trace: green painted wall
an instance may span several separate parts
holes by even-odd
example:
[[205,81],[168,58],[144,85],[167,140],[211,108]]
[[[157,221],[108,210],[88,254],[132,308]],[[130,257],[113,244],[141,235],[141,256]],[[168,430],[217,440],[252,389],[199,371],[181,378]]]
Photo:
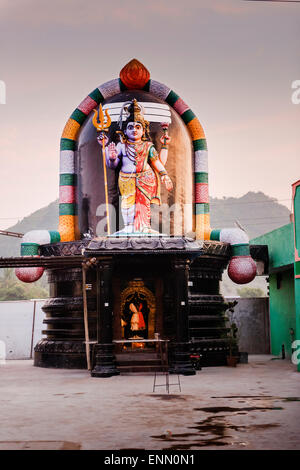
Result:
[[[295,339],[300,341],[300,278],[295,278],[295,300],[296,320],[296,335]],[[300,361],[297,365],[297,369],[300,373]],[[300,356],[297,352],[297,357],[299,360]],[[299,351],[299,348],[296,349]]]
[[[263,244],[268,245],[269,257],[269,274],[270,316],[270,327],[271,353],[275,355],[281,355],[281,348],[284,343],[286,355],[290,357],[292,353],[291,344],[293,339],[297,339],[299,335],[299,327],[296,323],[296,310],[295,293],[294,270],[294,231],[293,222],[273,231],[251,240],[250,244]],[[279,290],[277,287],[277,276],[281,275],[281,282]],[[294,338],[290,334],[291,327],[294,331]]]
[[[294,214],[294,222],[273,231],[251,240],[250,244],[263,244],[268,245],[269,259],[270,305],[270,320],[271,352],[276,355],[280,355],[282,343],[284,344],[287,354],[291,355],[291,342],[290,327],[294,330],[294,340],[300,340],[300,278],[294,277],[300,275],[300,262],[295,255],[295,241],[296,243],[296,255],[300,255],[300,180],[293,184]],[[282,275],[281,288],[278,290],[277,281],[277,274]],[[300,373],[300,360],[296,367]],[[295,234],[294,231],[294,223],[295,225]]]
[[296,187],[294,199],[294,214],[295,222],[294,220],[295,226],[295,244],[297,249],[298,255],[299,257],[300,255],[300,185]]
[[292,338],[290,332],[291,327],[296,334],[296,317],[294,291],[294,268],[280,272],[281,279],[280,288],[277,288],[277,274],[274,273],[269,276],[270,304],[270,326],[271,348],[271,353],[275,355],[281,355],[281,348],[283,343],[285,347],[285,351],[288,356],[292,355],[291,346]]
[[273,269],[277,269],[294,263],[294,233],[293,222],[273,231],[251,240],[250,244],[264,245],[268,245],[269,257],[269,269],[271,273]]
[[[295,276],[300,276],[300,261],[297,259],[300,255],[300,186],[299,181],[295,183],[294,208],[295,239]],[[295,293],[296,315],[296,339],[300,341],[300,277],[295,278]],[[300,373],[300,361],[297,365],[298,370]]]

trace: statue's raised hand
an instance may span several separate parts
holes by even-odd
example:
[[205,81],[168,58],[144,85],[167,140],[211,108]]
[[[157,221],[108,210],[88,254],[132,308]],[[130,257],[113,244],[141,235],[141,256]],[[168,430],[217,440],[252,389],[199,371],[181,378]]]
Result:
[[114,142],[111,142],[108,147],[108,153],[109,159],[114,161],[117,157],[117,153],[116,146]]
[[161,136],[160,141],[162,145],[164,145],[168,146],[171,140],[171,137],[166,134],[166,135]]
[[100,145],[103,145],[103,139],[104,141],[105,146],[107,145],[109,140],[108,137],[105,133],[106,132],[99,132],[97,135],[97,140]]
[[167,190],[170,191],[172,190],[173,186],[173,184],[169,176],[167,175],[163,175],[161,179],[163,183],[164,183]]

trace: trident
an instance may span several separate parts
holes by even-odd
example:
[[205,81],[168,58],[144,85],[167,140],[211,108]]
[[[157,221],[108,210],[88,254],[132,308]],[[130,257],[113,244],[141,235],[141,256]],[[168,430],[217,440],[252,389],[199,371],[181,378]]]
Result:
[[105,145],[105,132],[107,132],[111,124],[111,119],[108,113],[108,109],[105,109],[106,123],[101,103],[99,106],[99,111],[93,108],[94,115],[92,121],[94,126],[100,133],[100,138],[102,141],[102,146],[103,168],[104,174],[105,196],[106,207],[107,219],[107,227],[108,235],[110,235],[110,220],[109,215],[108,196],[107,173],[106,168]]

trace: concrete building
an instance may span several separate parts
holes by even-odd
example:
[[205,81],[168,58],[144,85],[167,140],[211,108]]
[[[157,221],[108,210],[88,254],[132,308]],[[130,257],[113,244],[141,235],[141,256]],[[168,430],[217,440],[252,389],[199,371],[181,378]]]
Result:
[[268,245],[269,259],[270,331],[271,353],[275,355],[280,355],[283,347],[286,354],[293,357],[293,361],[298,367],[298,371],[300,371],[300,357],[298,361],[297,349],[300,345],[300,179],[292,185],[293,193],[293,213],[292,222],[284,226],[251,240],[251,244],[262,245]]

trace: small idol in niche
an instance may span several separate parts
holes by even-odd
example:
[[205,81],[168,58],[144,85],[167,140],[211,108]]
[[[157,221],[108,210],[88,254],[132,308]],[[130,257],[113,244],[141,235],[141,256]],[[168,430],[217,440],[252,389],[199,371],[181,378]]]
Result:
[[133,296],[126,301],[125,305],[124,310],[121,317],[121,325],[124,329],[124,339],[147,339],[147,328],[149,309],[146,300],[141,298],[136,291]]

